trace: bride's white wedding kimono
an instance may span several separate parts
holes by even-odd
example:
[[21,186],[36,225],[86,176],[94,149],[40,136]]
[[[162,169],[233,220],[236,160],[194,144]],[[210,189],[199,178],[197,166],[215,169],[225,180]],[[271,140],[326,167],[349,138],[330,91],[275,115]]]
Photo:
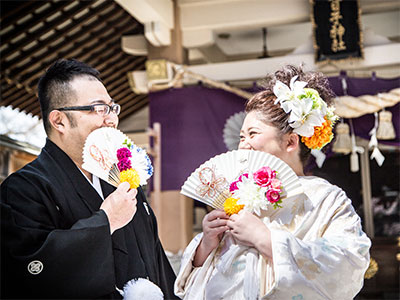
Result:
[[268,211],[260,217],[270,230],[273,255],[273,261],[264,258],[253,248],[238,245],[230,234],[225,235],[219,247],[212,252],[201,267],[196,268],[192,266],[193,257],[202,237],[202,232],[194,238],[184,252],[179,273],[175,285],[175,295],[185,299],[290,299],[294,300],[317,299],[352,299],[361,289],[365,272],[369,264],[369,249],[372,243],[362,230],[360,220],[344,191],[321,178],[304,176],[299,178],[306,194],[301,197],[284,201],[282,207],[272,211]]

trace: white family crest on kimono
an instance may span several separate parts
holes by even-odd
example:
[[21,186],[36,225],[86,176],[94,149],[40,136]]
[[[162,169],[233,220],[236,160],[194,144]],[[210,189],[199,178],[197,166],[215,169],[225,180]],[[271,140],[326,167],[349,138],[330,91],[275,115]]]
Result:
[[182,258],[181,268],[175,283],[175,294],[184,299],[335,299],[352,299],[361,289],[365,272],[369,263],[369,250],[371,242],[362,230],[359,216],[355,212],[350,200],[341,189],[320,178],[304,176],[299,178],[306,194],[284,202],[282,208],[260,217],[270,230],[273,255],[273,261],[264,258],[254,249],[237,244],[229,234],[225,235],[218,248],[213,251],[201,267],[194,268],[192,262],[197,248],[202,238],[202,233],[196,236],[187,247]]

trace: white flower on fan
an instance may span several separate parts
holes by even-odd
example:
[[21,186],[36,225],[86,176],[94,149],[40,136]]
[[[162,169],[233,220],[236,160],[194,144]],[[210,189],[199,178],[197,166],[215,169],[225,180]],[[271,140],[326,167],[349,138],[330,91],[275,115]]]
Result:
[[291,127],[294,128],[293,132],[305,137],[311,137],[314,133],[314,126],[321,126],[325,122],[324,117],[320,109],[312,109],[313,105],[313,100],[309,98],[304,98],[301,100],[295,99],[295,103],[292,107],[288,121]]
[[134,158],[131,159],[132,168],[136,170],[138,172],[140,180],[140,185],[146,185],[147,181],[151,176],[153,173],[153,168],[151,164],[151,162],[148,156],[145,151],[141,148],[136,146],[137,145],[132,145],[130,149]]
[[293,105],[291,105],[291,102],[297,100],[299,96],[304,93],[304,88],[307,84],[307,82],[297,81],[298,76],[294,76],[290,82],[290,88],[285,84],[278,80],[274,86],[273,91],[277,98],[274,104],[280,103],[283,110],[287,113],[292,109]]
[[240,205],[245,205],[243,209],[250,212],[253,212],[260,216],[260,209],[267,210],[268,208],[268,202],[265,197],[265,193],[267,192],[268,188],[266,187],[262,187],[254,183],[253,174],[249,174],[249,178],[244,177],[243,175],[241,183],[240,180],[237,184],[238,189],[233,192],[233,197],[238,199],[237,204]]

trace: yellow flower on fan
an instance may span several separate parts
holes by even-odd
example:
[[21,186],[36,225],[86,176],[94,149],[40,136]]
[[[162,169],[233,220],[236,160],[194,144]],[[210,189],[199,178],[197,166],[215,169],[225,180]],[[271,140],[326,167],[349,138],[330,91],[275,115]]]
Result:
[[237,213],[242,209],[243,209],[244,205],[238,205],[237,202],[239,200],[232,197],[230,197],[226,199],[223,205],[224,206],[224,210],[226,213],[226,214],[230,216],[231,215]]
[[138,173],[135,169],[127,169],[129,170],[125,170],[120,173],[120,182],[127,182],[130,184],[130,188],[132,189],[136,189],[140,184],[140,177]]

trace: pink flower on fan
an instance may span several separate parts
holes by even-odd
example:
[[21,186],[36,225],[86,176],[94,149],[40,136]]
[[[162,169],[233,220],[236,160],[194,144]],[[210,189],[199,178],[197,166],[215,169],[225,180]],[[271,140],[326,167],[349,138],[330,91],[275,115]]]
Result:
[[124,158],[120,159],[120,160],[117,165],[119,169],[121,172],[127,170],[131,169],[132,168],[130,159],[126,157],[127,158]]
[[237,184],[238,182],[242,182],[242,178],[243,176],[247,178],[248,178],[248,173],[243,173],[245,174],[240,175],[238,179],[238,180],[235,181],[230,184],[230,189],[229,187],[230,192],[232,192],[236,190],[238,190]]
[[265,196],[270,203],[275,203],[279,201],[280,199],[280,193],[279,195],[280,190],[270,189],[266,192]]
[[132,157],[131,151],[128,148],[124,147],[117,150],[117,157],[120,162],[122,159]]
[[271,184],[271,180],[275,178],[276,177],[276,173],[270,167],[266,166],[261,168],[253,174],[254,181],[260,186],[262,187],[266,187],[270,185]]
[[281,188],[282,183],[281,182],[279,179],[275,178],[271,179],[271,188],[276,190],[280,190]]

